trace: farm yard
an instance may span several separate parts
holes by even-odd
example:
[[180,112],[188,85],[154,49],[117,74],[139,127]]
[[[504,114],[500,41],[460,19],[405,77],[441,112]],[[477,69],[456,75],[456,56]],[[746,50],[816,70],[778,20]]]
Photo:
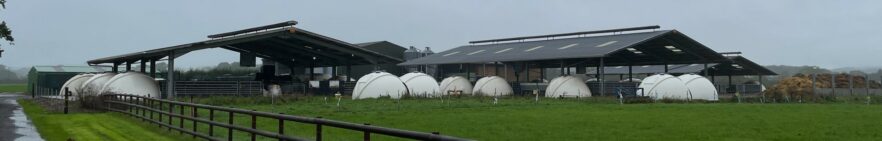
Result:
[[872,26],[882,24],[877,2],[847,2],[757,1],[752,2],[586,1],[556,2],[534,1],[515,2],[503,1],[360,1],[330,2],[326,1],[146,2],[49,2],[0,0],[0,58],[0,141],[193,141],[289,141],[414,140],[437,141],[515,141],[622,140],[627,141],[786,140],[882,140],[882,67],[878,63],[882,32]]

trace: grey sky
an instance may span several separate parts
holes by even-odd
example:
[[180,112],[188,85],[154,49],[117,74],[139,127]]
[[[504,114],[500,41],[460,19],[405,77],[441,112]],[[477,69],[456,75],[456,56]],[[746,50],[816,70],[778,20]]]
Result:
[[[767,0],[749,1],[706,1],[702,0],[666,1],[544,1],[515,1],[509,0],[487,1],[424,1],[402,0],[380,1],[331,1],[301,2],[274,0],[246,1],[211,0],[159,0],[143,1],[89,0],[85,1],[9,0],[6,10],[0,11],[0,17],[9,24],[17,41],[14,46],[2,45],[6,51],[0,60],[0,64],[16,67],[35,65],[85,65],[86,60],[202,40],[206,35],[289,20],[300,21],[298,27],[353,43],[386,40],[403,46],[432,47],[436,52],[463,45],[472,40],[649,25],[660,25],[665,29],[677,29],[717,51],[743,51],[744,55],[761,64],[818,65],[825,67],[881,66],[882,52],[882,1],[771,1]],[[236,61],[238,56],[230,51],[216,49],[195,52],[180,58],[179,67],[214,65],[223,61]]]

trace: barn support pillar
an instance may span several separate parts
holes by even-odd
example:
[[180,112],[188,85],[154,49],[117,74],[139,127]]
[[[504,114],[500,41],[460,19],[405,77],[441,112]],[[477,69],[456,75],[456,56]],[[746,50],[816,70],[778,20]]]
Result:
[[727,89],[731,88],[731,89],[735,89],[737,93],[737,88],[733,88],[735,86],[731,83],[733,82],[731,73],[729,76],[728,74],[728,84]]
[[166,80],[167,84],[166,91],[167,89],[166,96],[167,94],[166,99],[171,99],[175,98],[175,85],[174,87],[175,79],[174,80],[175,72],[175,56],[176,56],[174,51],[171,51],[168,56],[167,76]]
[[466,76],[466,78],[470,83],[471,81],[471,74],[470,65],[468,64],[464,64]]
[[500,76],[499,69],[499,62],[494,62],[494,75],[499,76]]
[[131,66],[133,62],[125,62],[126,64],[126,72],[131,71],[132,71],[132,70]]
[[667,67],[669,67],[667,63],[665,63],[664,66],[664,73],[667,74],[669,73],[669,68]]
[[601,78],[600,77],[600,73],[601,67],[597,66],[596,65],[595,70],[594,77],[597,79]]
[[561,63],[560,66],[560,75],[566,75],[564,69],[565,64],[563,60],[561,60],[560,63]]
[[[520,72],[523,73],[521,74],[526,73],[525,75],[525,79],[528,83],[529,81],[529,67],[527,62],[522,62],[522,69],[524,69]],[[520,83],[520,79],[518,79],[519,81]]]
[[154,78],[156,78],[156,60],[154,59],[155,60],[150,60],[150,76]]
[[539,66],[540,75],[538,81],[540,83],[544,82],[545,78],[545,68],[541,66]]
[[709,73],[708,68],[708,64],[706,63],[704,64],[703,65],[704,69],[702,70],[704,70],[703,74],[706,78],[708,75],[708,71]]
[[114,62],[112,66],[112,68],[111,68],[113,73],[118,73],[119,69],[118,71],[119,65],[121,63],[115,62]]
[[764,75],[758,75],[758,81],[760,86],[764,86],[763,81],[764,83],[763,76]]
[[140,68],[139,66],[140,72],[145,73],[146,73],[146,64],[147,60],[145,59],[141,60],[140,61]]
[[629,82],[633,82],[633,72],[632,65],[628,65],[628,80]]
[[354,77],[352,76],[351,71],[352,67],[351,69],[351,64],[347,64],[346,67],[346,82],[352,82],[350,81],[356,77]]
[[605,67],[604,61],[604,57],[600,57],[599,66],[598,68],[602,68],[600,69],[599,70],[599,77],[598,81],[600,82],[600,92],[602,97],[603,95],[604,97],[606,88],[605,85],[605,78],[604,80],[605,74],[605,69],[601,69]]
[[331,69],[331,74],[332,72],[331,77],[332,78],[336,78],[337,76],[337,66],[332,66]]
[[309,72],[308,76],[309,74],[309,81],[315,80],[315,73],[314,69],[315,71],[315,66],[314,62],[311,62],[309,68],[310,68]]

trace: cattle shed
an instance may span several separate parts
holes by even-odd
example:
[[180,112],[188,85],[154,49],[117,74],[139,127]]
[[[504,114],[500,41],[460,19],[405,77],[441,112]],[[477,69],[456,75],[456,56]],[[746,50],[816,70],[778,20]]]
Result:
[[[632,71],[634,66],[657,65],[666,66],[678,64],[717,64],[731,60],[677,30],[659,30],[660,26],[646,26],[626,28],[544,35],[473,41],[468,45],[458,47],[431,55],[400,63],[401,66],[420,65],[441,65],[441,76],[458,75],[474,80],[478,76],[504,76],[518,85],[513,85],[515,91],[527,91],[531,88],[541,89],[543,87],[526,83],[533,82],[542,83],[546,78],[546,70],[556,70],[563,75],[588,75],[587,67],[602,68],[609,66],[622,66]],[[601,95],[609,94],[610,90],[606,85],[613,82],[598,81],[596,91]],[[606,80],[604,70],[599,70],[595,76],[600,80]],[[481,69],[472,69],[476,67]]]
[[[257,79],[265,84],[290,84],[294,86],[312,85],[318,79],[315,74],[316,68],[330,68],[331,72],[337,72],[338,67],[352,68],[352,66],[365,65],[373,66],[374,70],[379,69],[381,64],[395,64],[403,62],[401,58],[387,55],[343,41],[295,27],[297,21],[288,21],[279,23],[206,36],[210,39],[195,42],[143,51],[95,59],[86,62],[91,65],[110,64],[117,66],[124,65],[129,71],[132,65],[140,63],[141,66],[151,66],[149,72],[155,76],[155,69],[154,65],[156,61],[167,61],[170,73],[175,70],[175,58],[192,51],[213,48],[221,48],[238,52],[242,66],[255,66],[257,57],[266,60],[258,73]],[[170,97],[174,97],[176,92],[175,85],[175,74],[171,73],[166,76],[165,88]],[[274,72],[277,68],[288,68],[291,76],[281,77]],[[292,72],[301,72],[308,69],[302,80]],[[147,67],[141,67],[141,72],[148,72]],[[332,73],[330,77],[335,78],[338,73]],[[343,74],[351,74],[350,70]],[[120,71],[114,68],[113,72]]]
[[27,92],[33,96],[52,95],[57,95],[60,90],[62,86],[67,80],[76,75],[84,73],[98,73],[112,70],[110,67],[92,66],[58,66],[33,66],[30,70],[28,74],[28,88]]

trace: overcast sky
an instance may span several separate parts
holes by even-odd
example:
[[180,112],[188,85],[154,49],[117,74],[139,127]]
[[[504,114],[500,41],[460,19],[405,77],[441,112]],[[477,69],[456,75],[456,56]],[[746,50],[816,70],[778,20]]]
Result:
[[[697,0],[687,1],[619,1],[515,1],[509,0],[487,1],[416,1],[412,0],[366,1],[361,0],[304,2],[273,0],[246,1],[216,0],[160,0],[138,1],[103,0],[70,1],[64,0],[8,0],[7,9],[0,11],[0,16],[10,27],[16,40],[15,45],[1,45],[6,51],[0,59],[0,64],[16,67],[36,65],[85,65],[86,60],[203,40],[206,35],[291,20],[299,21],[298,27],[352,43],[386,40],[404,46],[431,47],[437,52],[464,45],[473,40],[650,25],[660,25],[664,29],[676,29],[719,52],[742,51],[747,58],[764,65],[817,65],[825,67],[843,67],[882,66],[882,1],[875,0],[861,1],[798,0],[716,1]],[[236,53],[220,49],[213,49],[190,53],[178,59],[177,67],[208,66],[221,62],[238,60]]]

